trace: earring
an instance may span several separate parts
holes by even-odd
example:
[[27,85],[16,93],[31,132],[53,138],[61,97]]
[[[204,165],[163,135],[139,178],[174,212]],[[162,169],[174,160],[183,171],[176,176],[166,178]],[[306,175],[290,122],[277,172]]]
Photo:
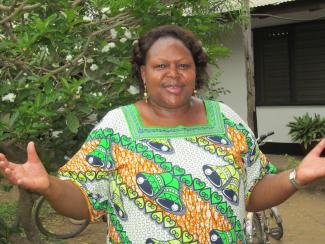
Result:
[[144,93],[143,97],[145,101],[145,103],[148,103],[148,99],[149,97],[147,91],[146,83],[144,83]]
[[196,98],[197,96],[197,91],[198,90],[194,89],[193,94]]

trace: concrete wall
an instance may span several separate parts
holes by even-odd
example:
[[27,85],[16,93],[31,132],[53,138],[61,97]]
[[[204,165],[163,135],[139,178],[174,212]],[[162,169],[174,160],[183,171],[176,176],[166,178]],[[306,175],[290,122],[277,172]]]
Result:
[[240,115],[243,120],[247,121],[247,106],[246,91],[247,91],[245,70],[244,55],[243,43],[242,42],[243,36],[240,28],[236,28],[234,31],[223,36],[223,40],[222,41],[227,48],[230,48],[231,51],[228,57],[222,59],[217,62],[219,67],[223,71],[219,79],[222,87],[231,91],[231,93],[226,95],[221,95],[219,99],[229,106]]
[[273,142],[277,142],[290,143],[292,138],[288,135],[289,129],[286,125],[291,121],[293,121],[294,117],[300,116],[308,112],[312,117],[316,113],[320,114],[321,116],[325,117],[325,106],[272,106],[268,107],[256,107],[257,115],[257,123],[258,133],[261,134],[265,133],[269,131],[275,131],[275,135],[269,138]]

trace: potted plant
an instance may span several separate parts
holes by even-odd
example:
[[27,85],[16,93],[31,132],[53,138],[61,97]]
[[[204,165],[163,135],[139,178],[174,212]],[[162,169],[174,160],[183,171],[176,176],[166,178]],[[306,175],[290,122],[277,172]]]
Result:
[[295,117],[294,116],[294,121],[289,122],[287,125],[290,129],[289,134],[294,142],[298,142],[302,146],[304,153],[305,153],[309,152],[312,147],[317,143],[319,139],[325,137],[325,118],[322,117],[318,114],[314,114],[314,117],[311,116],[307,113],[301,116]]

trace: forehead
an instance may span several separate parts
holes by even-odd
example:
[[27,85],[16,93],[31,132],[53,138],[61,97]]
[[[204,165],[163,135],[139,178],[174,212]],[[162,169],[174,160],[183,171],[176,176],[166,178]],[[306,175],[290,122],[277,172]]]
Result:
[[174,55],[172,56],[180,55],[187,56],[191,56],[192,58],[192,54],[191,52],[185,45],[182,41],[176,38],[172,37],[163,37],[156,40],[149,49],[147,53],[147,58],[151,58],[153,57],[157,58],[167,56]]

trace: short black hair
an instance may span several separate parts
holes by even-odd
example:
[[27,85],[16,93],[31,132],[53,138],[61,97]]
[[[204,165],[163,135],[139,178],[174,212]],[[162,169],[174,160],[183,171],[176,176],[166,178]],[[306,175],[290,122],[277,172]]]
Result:
[[141,91],[143,88],[143,84],[141,76],[141,72],[140,67],[146,63],[146,57],[147,53],[150,48],[158,39],[168,37],[172,37],[179,40],[188,48],[192,55],[195,63],[196,69],[196,88],[199,89],[208,78],[207,69],[207,62],[208,58],[200,43],[192,32],[184,29],[176,25],[164,25],[155,28],[146,33],[139,37],[138,42],[134,44],[132,57],[131,61],[132,65],[132,75],[139,83]]

